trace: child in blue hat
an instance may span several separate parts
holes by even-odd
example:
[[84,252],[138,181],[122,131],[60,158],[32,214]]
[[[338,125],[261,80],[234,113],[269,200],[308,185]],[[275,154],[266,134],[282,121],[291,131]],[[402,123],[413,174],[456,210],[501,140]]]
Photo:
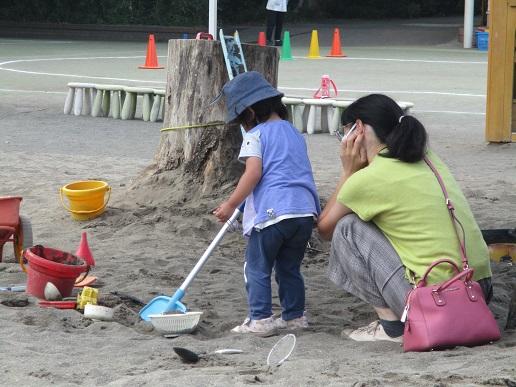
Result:
[[[237,76],[224,86],[222,92],[226,99],[227,113],[226,121],[240,124],[246,130],[238,159],[245,164],[245,170],[232,194],[214,210],[214,214],[221,223],[227,221],[237,207],[245,200],[243,223],[244,235],[249,237],[245,256],[244,275],[248,297],[249,313],[243,324],[231,329],[237,333],[251,333],[263,336],[275,335],[278,328],[306,328],[308,324],[305,315],[305,287],[300,268],[315,220],[320,212],[320,206],[304,137],[286,120],[287,112],[280,98],[284,95],[270,85],[260,73],[251,71]],[[273,268],[279,288],[279,295],[282,311],[281,318],[275,319],[272,312],[271,275]]]

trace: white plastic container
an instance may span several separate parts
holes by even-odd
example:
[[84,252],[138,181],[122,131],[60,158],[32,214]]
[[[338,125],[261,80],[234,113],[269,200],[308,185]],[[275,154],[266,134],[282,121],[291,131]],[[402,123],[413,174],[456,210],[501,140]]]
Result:
[[188,312],[184,314],[161,314],[149,315],[150,320],[152,324],[157,331],[161,333],[169,334],[180,333],[189,333],[193,331],[197,326],[199,322],[200,318],[203,312]]
[[105,321],[113,321],[114,310],[111,308],[98,305],[94,305],[89,303],[85,305],[84,312],[84,316],[88,318],[93,319]]

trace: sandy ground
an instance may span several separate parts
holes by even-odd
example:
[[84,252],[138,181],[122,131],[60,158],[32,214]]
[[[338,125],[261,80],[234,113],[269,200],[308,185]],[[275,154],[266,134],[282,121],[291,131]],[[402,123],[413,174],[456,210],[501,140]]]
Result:
[[[459,348],[441,352],[404,354],[400,346],[392,343],[359,344],[340,337],[342,328],[360,326],[373,320],[372,310],[360,300],[335,288],[325,277],[328,244],[315,244],[316,250],[308,251],[303,265],[307,291],[307,312],[312,329],[298,333],[297,347],[287,362],[277,369],[267,368],[266,356],[278,337],[264,339],[230,334],[229,329],[244,319],[246,308],[242,271],[244,240],[238,234],[228,234],[183,299],[191,309],[205,312],[196,333],[168,340],[137,320],[138,305],[110,294],[117,291],[147,301],[158,294],[172,295],[220,228],[209,213],[214,199],[157,209],[141,200],[128,203],[125,196],[133,178],[151,161],[159,140],[160,123],[66,116],[61,113],[67,82],[86,76],[130,79],[123,83],[163,85],[164,72],[142,73],[134,69],[142,60],[140,43],[22,41],[0,38],[0,195],[23,195],[22,212],[32,219],[35,243],[75,252],[82,231],[87,231],[97,266],[92,273],[99,277],[98,289],[104,302],[117,306],[115,322],[92,321],[78,312],[39,308],[35,298],[0,292],[0,301],[28,301],[28,305],[14,307],[0,304],[0,385],[132,385],[354,385],[358,386],[399,385],[445,386],[450,385],[516,385],[516,332],[507,329],[500,343],[477,348]],[[343,93],[354,98],[369,91],[384,91],[398,99],[416,102],[414,112],[427,126],[432,147],[447,162],[463,188],[482,229],[515,227],[516,199],[516,149],[513,144],[487,145],[484,141],[486,55],[475,50],[462,51],[454,41],[455,19],[447,26],[414,26],[351,24],[349,35],[357,40],[348,51],[349,61],[321,60],[316,63],[301,59],[280,65],[280,84],[288,94],[309,95],[322,72],[330,73]],[[107,213],[91,222],[74,222],[59,203],[58,188],[78,179],[101,179],[109,182],[114,191]],[[306,137],[321,198],[329,196],[339,170],[336,139],[325,133]],[[493,309],[501,326],[506,324],[511,283],[516,281],[513,267],[496,267],[496,296]],[[7,245],[0,268],[0,286],[22,283],[26,280]],[[196,365],[184,365],[172,351],[177,345],[208,354]],[[388,30],[394,42],[392,48],[375,40],[376,32],[364,43],[368,31]],[[238,355],[209,355],[214,349],[237,348],[245,352]],[[417,42],[399,36],[413,30],[421,39]],[[306,48],[300,40],[294,55],[301,55]],[[321,36],[332,29],[323,26]]]

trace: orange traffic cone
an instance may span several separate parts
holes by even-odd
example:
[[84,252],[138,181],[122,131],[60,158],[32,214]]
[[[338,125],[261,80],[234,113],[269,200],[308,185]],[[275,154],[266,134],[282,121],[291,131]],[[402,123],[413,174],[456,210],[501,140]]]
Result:
[[163,69],[164,67],[158,65],[158,61],[156,52],[154,35],[150,33],[147,47],[146,60],[144,65],[137,66],[140,68],[143,69]]
[[332,47],[328,57],[343,57],[347,56],[343,53],[341,46],[340,30],[337,28],[334,29]]
[[259,31],[258,41],[258,45],[261,46],[266,46],[266,39],[265,32],[261,31],[260,33]]
[[95,266],[95,262],[88,244],[87,239],[87,233],[83,232],[81,236],[81,239],[80,244],[75,254],[76,256],[81,258],[85,261],[87,265],[91,266]]

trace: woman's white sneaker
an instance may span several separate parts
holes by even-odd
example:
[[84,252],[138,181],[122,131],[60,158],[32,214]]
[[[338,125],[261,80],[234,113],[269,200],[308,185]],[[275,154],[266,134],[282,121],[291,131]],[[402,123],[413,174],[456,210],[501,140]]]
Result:
[[391,337],[386,334],[385,331],[379,321],[374,321],[368,325],[357,329],[356,330],[348,329],[343,330],[341,335],[355,341],[390,341],[399,343],[403,342],[403,336],[397,337]]

